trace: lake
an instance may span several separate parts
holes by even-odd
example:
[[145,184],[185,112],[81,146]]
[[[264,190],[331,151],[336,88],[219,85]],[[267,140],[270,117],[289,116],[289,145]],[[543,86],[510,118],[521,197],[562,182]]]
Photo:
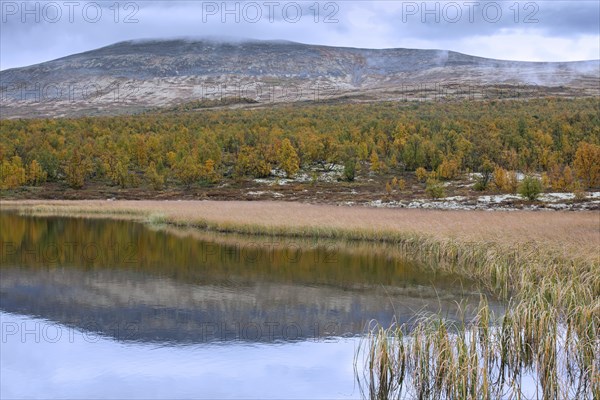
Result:
[[355,381],[354,360],[356,349],[371,320],[386,325],[396,322],[408,322],[423,313],[439,312],[450,318],[470,317],[457,314],[457,303],[469,310],[479,303],[479,291],[473,283],[431,270],[390,245],[339,242],[323,240],[248,237],[144,225],[138,222],[109,219],[22,216],[11,213],[0,213],[0,316],[2,328],[0,398],[42,397],[47,398],[361,398]]

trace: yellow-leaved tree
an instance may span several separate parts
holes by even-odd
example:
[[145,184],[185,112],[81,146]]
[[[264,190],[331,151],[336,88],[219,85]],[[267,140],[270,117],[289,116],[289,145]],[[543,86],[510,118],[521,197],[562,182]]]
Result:
[[10,160],[4,160],[0,165],[0,189],[9,189],[18,187],[26,183],[26,171],[23,165],[22,160],[19,156],[15,155]]
[[370,169],[372,172],[377,173],[381,172],[381,163],[378,156],[377,152],[373,149],[370,158],[370,165],[371,163]]
[[77,149],[75,149],[71,154],[71,156],[66,160],[66,164],[64,168],[67,183],[71,188],[78,189],[82,188],[84,184],[87,173],[87,169],[85,161]]
[[154,190],[161,190],[163,187],[165,181],[165,177],[158,172],[155,162],[151,161],[145,172],[146,177],[151,184]]
[[31,184],[35,186],[45,182],[47,178],[47,174],[42,167],[36,160],[32,160],[29,166],[27,173],[27,181]]
[[207,159],[201,169],[201,179],[209,183],[214,184],[219,182],[221,178],[219,174],[215,168],[215,162],[211,159]]
[[585,186],[589,188],[593,187],[600,186],[600,146],[584,142],[581,142],[578,147],[577,151],[575,155],[574,166],[577,176],[582,179]]
[[285,138],[282,142],[278,154],[278,159],[280,168],[286,173],[287,177],[292,177],[298,172],[299,168],[299,158],[294,148],[289,139]]

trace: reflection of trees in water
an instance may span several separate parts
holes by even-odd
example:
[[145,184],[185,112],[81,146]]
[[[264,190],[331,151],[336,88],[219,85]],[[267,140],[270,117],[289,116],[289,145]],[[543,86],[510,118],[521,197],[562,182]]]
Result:
[[134,339],[153,341],[200,342],[218,340],[243,340],[256,341],[289,340],[336,335],[361,333],[369,320],[390,321],[395,317],[405,322],[418,311],[438,311],[440,307],[450,313],[455,312],[454,301],[462,297],[461,284],[454,278],[425,272],[413,263],[401,260],[389,246],[346,244],[323,241],[274,239],[211,235],[195,232],[154,230],[133,222],[60,218],[22,217],[10,214],[0,214],[0,226],[12,228],[0,230],[2,246],[2,310],[36,315],[70,325],[125,339],[124,331]]

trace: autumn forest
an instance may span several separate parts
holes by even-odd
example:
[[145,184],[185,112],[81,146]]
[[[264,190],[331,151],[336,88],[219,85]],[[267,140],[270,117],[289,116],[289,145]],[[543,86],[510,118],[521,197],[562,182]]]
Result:
[[598,99],[565,99],[547,98],[525,101],[519,100],[473,101],[453,102],[303,105],[247,109],[225,109],[153,112],[129,116],[107,117],[86,117],[71,119],[3,120],[0,130],[0,189],[6,190],[55,182],[77,189],[96,183],[158,191],[170,187],[210,186],[270,176],[274,168],[291,178],[301,171],[328,170],[338,165],[344,169],[340,179],[351,182],[360,174],[415,175],[422,182],[453,180],[467,172],[480,172],[477,190],[515,191],[515,172],[537,174],[547,188],[560,191],[600,187],[600,115]]

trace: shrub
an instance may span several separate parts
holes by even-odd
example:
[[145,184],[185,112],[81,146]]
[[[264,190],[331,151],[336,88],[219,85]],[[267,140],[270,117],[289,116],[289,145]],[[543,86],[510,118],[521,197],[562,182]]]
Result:
[[311,183],[313,186],[317,184],[319,176],[318,175],[314,170],[311,174]]
[[237,157],[237,161],[235,165],[236,174],[240,177],[249,176],[256,178],[261,178],[268,177],[271,172],[271,164],[268,162],[264,153],[253,147],[247,146],[243,146],[240,150]]
[[584,200],[587,196],[587,193],[584,191],[582,186],[578,180],[574,181],[570,187],[571,191],[572,190],[576,200],[580,201]]
[[83,165],[83,159],[78,151],[74,151],[71,156],[68,160],[65,168],[65,172],[66,180],[68,184],[71,188],[78,189],[82,188],[85,182],[86,173],[86,169]]
[[205,161],[204,165],[201,166],[200,171],[200,179],[204,182],[212,184],[216,184],[221,180],[221,176],[215,168],[215,163],[211,158]]
[[442,183],[436,179],[428,179],[426,185],[426,193],[433,199],[437,199],[445,197],[445,189]]
[[344,168],[343,175],[345,180],[351,182],[355,180],[356,168],[356,161],[353,159],[347,159],[344,163]]
[[386,185],[386,192],[388,196],[390,196],[392,192],[392,186],[390,182],[387,182]]
[[145,175],[151,184],[154,190],[162,190],[164,183],[164,176],[159,174],[157,170],[154,162],[152,160],[146,170]]
[[500,167],[496,167],[493,174],[493,183],[496,189],[502,192],[513,193],[517,191],[518,186],[518,182],[517,175],[515,171],[507,171]]
[[508,180],[507,171],[504,169],[498,166],[496,166],[493,173],[493,183],[497,190],[501,191],[505,191],[508,185]]
[[532,201],[536,200],[542,191],[542,184],[540,180],[532,176],[526,176],[519,185],[518,189],[518,193],[529,200]]
[[457,160],[453,159],[444,159],[442,163],[438,166],[437,170],[437,174],[440,179],[448,180],[455,179],[459,174],[459,164]]
[[279,149],[278,156],[279,165],[282,170],[286,172],[286,177],[292,177],[298,172],[300,165],[299,157],[289,139],[285,138],[283,141]]
[[9,189],[18,187],[24,185],[26,182],[26,171],[23,165],[22,160],[19,156],[13,156],[10,161],[6,160],[2,161],[0,165],[0,189]]
[[488,185],[486,180],[484,177],[480,176],[481,177],[478,177],[476,182],[473,186],[473,189],[477,191],[484,191],[486,190]]
[[512,194],[516,193],[518,188],[519,182],[517,174],[515,171],[509,171],[507,174],[507,181],[505,190],[509,193],[513,193]]
[[45,182],[47,178],[47,173],[43,169],[41,165],[36,161],[38,160],[33,160],[30,164],[27,173],[27,180],[30,184],[34,185],[39,185]]
[[561,191],[564,190],[568,190],[572,186],[575,179],[574,175],[569,165],[563,167],[558,164],[554,164],[548,171],[544,176],[546,182],[543,182],[545,187],[549,187],[553,190]]
[[427,178],[428,174],[424,167],[420,167],[416,169],[415,173],[418,181],[421,182],[425,182]]
[[406,186],[406,181],[403,179],[399,179],[397,183],[398,189],[401,191],[405,190]]
[[488,160],[484,160],[480,169],[481,170],[481,174],[478,178],[473,188],[478,191],[483,191],[487,189],[490,182],[493,176],[494,168],[493,164]]
[[563,172],[562,181],[564,185],[564,188],[569,188],[574,183],[575,179],[574,175],[571,168],[568,165],[564,167]]
[[370,170],[375,173],[380,173],[382,170],[382,164],[379,159],[377,152],[373,150],[370,157],[370,164],[371,162]]
[[188,187],[200,179],[201,171],[201,167],[192,155],[188,155],[174,165],[174,172],[176,177],[179,181],[181,183]]
[[585,142],[581,142],[578,147],[575,157],[574,166],[578,177],[582,179],[585,186],[589,188],[600,185],[600,146],[594,144],[590,144]]

